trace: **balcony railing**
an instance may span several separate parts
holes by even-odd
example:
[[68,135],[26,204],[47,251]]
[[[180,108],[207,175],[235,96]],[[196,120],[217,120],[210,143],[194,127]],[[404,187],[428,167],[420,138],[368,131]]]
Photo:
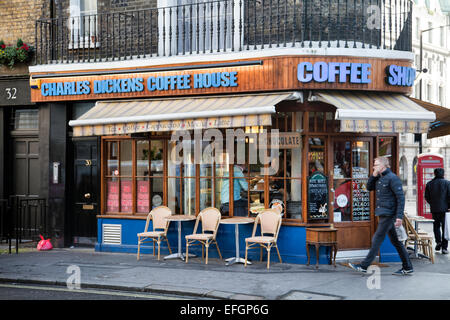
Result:
[[289,47],[304,48],[347,48],[380,49],[411,51],[411,42],[412,4],[410,0],[231,0],[209,1],[198,0],[190,4],[133,11],[111,12],[76,17],[70,16],[61,16],[55,19],[45,19],[37,20],[35,25],[37,53],[35,57],[35,64],[114,61],[144,58],[192,55],[225,52],[237,52]]

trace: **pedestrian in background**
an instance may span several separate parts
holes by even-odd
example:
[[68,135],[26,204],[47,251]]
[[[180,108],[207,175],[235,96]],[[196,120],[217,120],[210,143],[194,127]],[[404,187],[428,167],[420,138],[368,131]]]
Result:
[[[449,208],[450,202],[450,181],[444,179],[444,168],[435,168],[434,173],[435,177],[426,184],[425,193],[425,200],[429,203],[432,216],[434,220],[433,224],[433,228],[436,244],[435,250],[438,251],[442,249],[442,254],[448,254],[448,240],[444,238],[445,222],[445,215]],[[442,234],[440,233],[442,228]]]
[[359,272],[366,273],[368,268],[378,253],[382,243],[387,235],[399,254],[402,262],[402,268],[392,274],[397,275],[411,275],[414,271],[406,249],[402,243],[398,238],[395,227],[401,226],[404,212],[405,200],[401,180],[390,170],[388,157],[379,157],[374,160],[373,173],[369,179],[367,185],[367,189],[371,191],[375,190],[376,196],[376,204],[375,215],[379,217],[377,229],[372,239],[372,245],[365,259],[359,264],[348,263],[350,267]]

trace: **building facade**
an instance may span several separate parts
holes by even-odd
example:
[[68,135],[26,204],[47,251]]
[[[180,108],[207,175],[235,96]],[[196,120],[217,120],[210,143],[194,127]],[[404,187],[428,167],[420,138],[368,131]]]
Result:
[[[450,26],[449,5],[444,1],[419,1],[414,2],[413,6],[412,37],[413,50],[415,58],[415,66],[418,71],[421,67],[428,70],[418,74],[412,97],[448,108],[450,107],[450,91],[448,87],[450,80]],[[414,210],[417,196],[417,176],[416,172],[417,158],[420,152],[418,139],[412,134],[400,135],[400,172],[404,186],[405,193],[410,210]],[[450,151],[450,135],[429,139],[423,134],[422,139],[422,153],[438,153],[444,157],[444,168],[446,172],[450,172],[450,159],[448,155]],[[420,60],[420,31],[429,29],[433,30],[423,32],[422,39],[422,67]]]
[[[105,1],[67,0],[54,3],[55,16],[37,19],[35,26],[36,59],[30,69],[31,101],[39,111],[39,151],[46,153],[40,166],[40,195],[48,199],[51,228],[59,246],[93,244],[97,250],[135,252],[137,248],[137,233],[143,231],[148,211],[159,205],[169,206],[173,213],[194,216],[206,207],[221,209],[223,219],[237,215],[254,216],[266,208],[282,207],[283,218],[278,247],[285,262],[305,263],[307,258],[305,242],[308,227],[337,227],[340,251],[369,248],[376,225],[374,210],[378,204],[366,187],[375,156],[389,156],[393,171],[399,172],[399,135],[405,133],[426,133],[436,115],[407,97],[413,92],[415,75],[412,39],[413,7],[410,1],[368,3],[364,1],[343,1],[335,2],[282,0],[274,1]],[[219,228],[218,241],[223,253],[234,253],[234,229],[224,225]],[[388,261],[399,259],[391,245],[384,243],[379,260]],[[169,240],[176,248],[175,226],[171,226]],[[251,232],[251,225],[241,230],[241,240]],[[185,223],[183,233],[190,233],[194,224]],[[326,261],[326,250],[322,248],[319,255]]]

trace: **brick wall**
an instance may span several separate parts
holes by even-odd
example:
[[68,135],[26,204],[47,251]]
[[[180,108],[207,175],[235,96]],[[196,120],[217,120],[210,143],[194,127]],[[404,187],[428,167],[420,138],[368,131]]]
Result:
[[40,18],[49,16],[49,1],[43,0],[5,0],[0,2],[0,39],[4,40],[6,44],[15,44],[15,43],[19,37],[26,43],[34,45],[35,39],[35,21]]

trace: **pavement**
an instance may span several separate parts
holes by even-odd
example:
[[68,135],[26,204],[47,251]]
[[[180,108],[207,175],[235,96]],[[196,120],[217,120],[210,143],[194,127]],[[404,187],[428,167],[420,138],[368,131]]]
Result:
[[[81,288],[109,289],[177,295],[195,298],[239,300],[450,300],[450,254],[446,255],[436,252],[434,265],[428,259],[412,258],[415,273],[411,276],[396,276],[391,273],[401,268],[401,263],[375,263],[373,270],[367,274],[358,274],[346,265],[350,260],[343,258],[337,261],[336,266],[321,264],[317,270],[314,265],[305,265],[280,263],[274,258],[268,271],[265,262],[253,261],[252,265],[235,264],[228,266],[222,260],[210,258],[207,266],[201,258],[190,258],[187,264],[180,259],[159,260],[151,254],[143,254],[138,262],[135,254],[125,253],[95,252],[93,248],[65,248],[46,251],[37,251],[34,246],[27,249],[23,249],[17,254],[0,253],[0,282],[8,282],[68,286],[72,288],[79,282]],[[425,224],[424,228],[431,232],[432,224]],[[7,253],[6,246],[3,242],[0,246]],[[352,262],[361,261],[356,258]]]

